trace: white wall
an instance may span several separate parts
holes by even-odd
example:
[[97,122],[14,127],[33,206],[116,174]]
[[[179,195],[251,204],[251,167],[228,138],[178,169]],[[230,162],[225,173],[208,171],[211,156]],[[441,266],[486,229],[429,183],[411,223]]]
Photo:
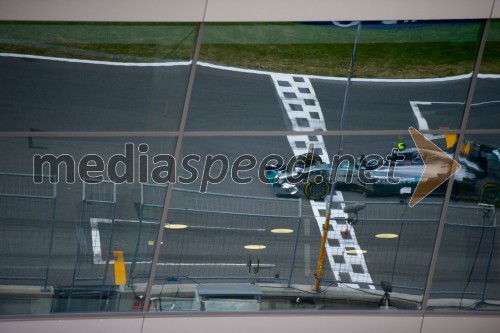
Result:
[[38,20],[61,21],[142,21],[201,22],[228,21],[232,22],[243,21],[321,21],[338,20],[449,19],[500,18],[500,1],[488,0],[295,0],[135,0],[0,0],[0,20]]
[[307,313],[288,314],[266,314],[250,315],[238,314],[190,315],[174,314],[166,316],[151,316],[144,319],[140,317],[130,318],[83,318],[75,319],[70,317],[46,320],[33,318],[25,321],[0,321],[0,333],[25,333],[29,332],[46,333],[68,332],[75,333],[101,332],[112,333],[156,333],[160,332],[191,333],[195,332],[212,333],[259,333],[274,332],[301,333],[315,331],[361,333],[372,332],[395,333],[468,333],[472,332],[497,333],[500,326],[500,316],[483,316],[434,314],[423,316],[422,314],[404,312],[397,314],[391,314],[377,313],[365,314],[319,313]]

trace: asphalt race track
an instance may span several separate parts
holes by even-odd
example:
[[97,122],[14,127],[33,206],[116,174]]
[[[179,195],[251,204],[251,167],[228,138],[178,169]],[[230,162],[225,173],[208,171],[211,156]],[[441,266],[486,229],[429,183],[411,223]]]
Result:
[[[33,154],[71,154],[77,163],[86,154],[98,154],[106,160],[113,154],[124,154],[124,143],[147,144],[151,169],[153,156],[174,153],[175,137],[163,137],[105,138],[80,138],[71,136],[71,131],[176,131],[180,122],[185,88],[189,72],[189,65],[147,67],[131,66],[114,66],[35,59],[0,57],[0,110],[2,131],[68,131],[68,137],[2,138],[0,172],[31,174]],[[342,115],[346,81],[326,78],[310,78],[326,130],[338,130],[342,119],[342,130],[404,130],[411,126],[419,129],[460,128],[469,78],[413,82],[369,80],[354,80],[349,88],[348,102]],[[160,255],[160,274],[165,276],[186,275],[195,276],[248,275],[248,261],[262,260],[261,276],[287,280],[292,257],[294,236],[285,240],[264,236],[253,239],[253,233],[287,224],[293,228],[297,227],[292,220],[280,221],[273,217],[259,218],[242,217],[234,231],[223,218],[212,222],[208,216],[191,216],[187,224],[198,226],[181,236],[170,236],[169,249]],[[105,220],[92,225],[91,218],[111,219],[113,212],[110,204],[82,205],[82,182],[71,184],[60,182],[57,186],[53,254],[50,264],[49,285],[71,285],[74,272],[85,278],[101,274],[105,265],[96,261],[96,237],[91,235],[99,223],[101,260],[106,261],[109,248],[106,242],[113,232],[113,250],[123,250],[132,257],[136,240],[141,188],[137,182],[117,186],[115,218],[121,220],[113,231]],[[361,193],[343,192],[344,201],[371,201],[379,213],[366,213],[366,221],[360,221],[354,228],[359,246],[368,251],[365,255],[366,266],[375,286],[382,280],[391,280],[405,292],[420,294],[424,287],[440,211],[441,197],[431,197],[427,202],[438,202],[433,208],[423,207],[407,212],[396,198],[365,198]],[[198,66],[185,131],[275,131],[294,130],[271,76],[266,73],[231,71],[209,66]],[[458,223],[469,216],[466,226],[447,225],[433,290],[456,292],[468,291],[479,292],[488,267],[489,250],[496,228],[479,228],[474,202],[452,201],[454,205],[472,207],[450,209],[447,221]],[[15,213],[27,205],[24,200],[3,200],[1,254],[2,276],[29,276],[28,267],[36,267],[36,276],[43,276],[49,239],[47,227],[41,227],[37,217],[42,209],[47,215],[48,204],[34,204],[20,216]],[[181,155],[197,154],[201,161],[191,163],[202,174],[206,156],[222,154],[231,162],[245,153],[254,156],[259,163],[271,153],[291,159],[294,152],[287,137],[237,137],[205,136],[184,136]],[[320,234],[310,202],[302,196],[302,215],[292,283],[312,284],[320,243]],[[469,123],[476,128],[489,128],[494,120],[495,95],[500,89],[500,78],[480,78]],[[217,184],[207,183],[207,192],[245,196],[275,198],[270,186],[259,182],[257,168],[239,174],[253,178],[248,184],[235,184],[230,175]],[[342,142],[342,152],[354,155],[370,153],[386,155],[400,138],[391,136],[345,136]],[[140,264],[134,272],[146,272],[152,256],[152,246],[144,245],[156,238],[157,224],[149,224],[141,231]],[[247,241],[261,241],[280,244],[275,257],[242,250],[240,245]],[[486,292],[498,293],[500,270],[498,253],[493,253]],[[340,137],[323,137],[327,157],[338,152]],[[400,240],[378,241],[373,236],[384,228],[401,234]],[[202,181],[201,177],[186,186],[176,182],[175,188],[199,191]],[[171,213],[171,222],[180,223],[187,215]],[[215,178],[221,170],[221,164],[214,164],[210,174]],[[326,278],[338,279],[328,266]],[[493,143],[498,138],[483,136],[484,142]],[[235,265],[236,270],[226,270],[223,263]],[[188,177],[186,170],[178,170],[178,176]],[[409,146],[413,146],[409,135],[403,138]],[[408,224],[399,222],[406,219],[416,219]],[[152,213],[152,219],[158,218],[158,210]]]

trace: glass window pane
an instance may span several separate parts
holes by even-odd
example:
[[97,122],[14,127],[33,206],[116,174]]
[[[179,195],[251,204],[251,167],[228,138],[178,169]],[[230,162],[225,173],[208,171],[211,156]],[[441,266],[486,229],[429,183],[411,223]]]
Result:
[[[326,217],[326,203],[321,193],[322,184],[317,177],[332,177],[330,163],[339,151],[340,137],[298,136],[282,137],[185,137],[183,143],[181,169],[176,170],[178,182],[174,186],[158,267],[158,274],[153,291],[153,311],[212,310],[264,310],[283,309],[378,308],[386,305],[383,289],[389,286],[399,293],[387,306],[417,310],[423,295],[443,200],[442,196],[431,196],[410,210],[406,204],[410,197],[403,198],[400,191],[373,191],[360,182],[358,157],[363,154],[389,155],[397,140],[405,141],[411,150],[411,137],[345,137],[339,155],[346,156],[352,154],[352,183],[345,183],[346,170],[340,167],[326,242],[326,255],[319,285],[321,293],[315,297],[304,292],[314,286],[323,228]],[[251,288],[253,281],[261,290],[261,303],[255,304],[253,296],[237,297],[223,293],[236,283]],[[311,143],[316,143],[310,160],[300,159],[294,165],[284,166],[294,155],[307,154]],[[177,294],[178,286],[190,284],[195,291],[215,294],[202,296],[189,293]],[[289,286],[295,288],[284,298],[280,291]],[[260,171],[266,176],[267,185],[259,179]],[[221,303],[220,298],[230,298],[231,302]],[[304,298],[300,305],[295,302],[297,298]],[[238,166],[249,166],[238,172]],[[346,213],[360,206],[359,211]],[[395,169],[408,167],[404,163]],[[242,180],[251,176],[247,184]],[[311,164],[305,170],[304,163]]]
[[[344,184],[344,173],[339,174],[337,186],[347,206],[354,203],[366,205],[358,214],[358,222],[351,226],[345,224],[336,226],[341,234],[340,245],[345,237],[341,233],[351,229],[362,249],[367,251],[364,256],[373,287],[379,291],[390,285],[393,291],[399,293],[396,300],[391,300],[391,306],[413,309],[420,307],[425,287],[444,198],[445,182],[413,207],[408,206],[417,186],[422,180],[423,165],[421,157],[410,135],[388,136],[345,136],[342,141],[341,154],[352,154],[357,157],[356,162],[359,166],[358,178],[367,177],[361,185],[355,182]],[[388,165],[392,156],[392,148],[403,148],[399,153],[403,159],[399,160],[392,168]],[[444,141],[441,136],[429,137],[432,142],[443,149]],[[337,259],[342,263],[342,258]],[[339,242],[333,245],[339,246]]]
[[[134,289],[126,287],[146,282],[148,278],[160,221],[149,219],[141,209],[141,182],[148,183],[148,172],[160,164],[153,164],[153,157],[174,152],[175,138],[85,138],[39,137],[31,138],[2,139],[1,151],[9,159],[2,159],[0,167],[0,283],[2,287],[9,286],[7,295],[3,287],[0,304],[3,314],[17,314],[61,312],[133,311],[137,309]],[[149,165],[143,160],[148,159]]]
[[[186,126],[177,162],[174,157],[178,136],[105,137],[52,137],[50,131],[122,131],[178,131],[198,24],[1,23],[0,66],[3,70],[0,131],[32,131],[33,137],[1,138],[0,187],[0,290],[0,314],[112,311],[141,311],[145,305],[149,311],[253,311],[345,309],[421,309],[448,181],[444,182],[414,207],[407,206],[427,169],[408,129],[459,129],[484,22],[466,21],[266,23],[209,23],[205,26]],[[496,215],[500,196],[498,135],[467,135],[459,161],[461,168],[455,176],[428,309],[499,309]],[[498,21],[492,23],[467,128],[493,130],[496,118],[496,46]],[[445,155],[453,156],[455,135],[425,134]],[[279,131],[296,131],[295,135],[245,135],[243,131]],[[172,192],[165,226],[161,222],[168,185]],[[159,251],[153,284],[148,286],[155,250]],[[325,130],[346,130],[345,135],[323,135]],[[403,130],[401,135],[379,134],[383,130]],[[366,135],[354,135],[348,130],[361,130]],[[435,176],[449,166],[440,164]]]
[[471,129],[497,129],[500,122],[500,66],[500,20],[493,20],[490,25],[489,33],[484,52],[479,74],[467,127]]
[[[357,45],[356,60],[353,67],[353,77],[351,86],[347,89],[347,102],[344,108],[342,129],[407,129],[410,125],[420,130],[460,127],[472,72],[479,45],[482,23],[475,21],[421,21],[413,23],[386,24],[367,22],[362,23]],[[334,109],[333,103],[327,108]]]
[[85,24],[67,23],[4,23],[0,24],[0,32],[3,37],[0,47],[0,65],[2,69],[2,77],[0,93],[0,111],[2,115],[1,131],[165,131],[174,131],[178,129],[184,101],[193,50],[198,28],[197,24],[149,24],[89,23]]
[[[363,23],[356,44],[357,25],[343,28],[331,24],[289,24],[207,25],[204,38],[187,126],[187,130],[278,130],[289,129],[306,130],[371,129],[376,123],[376,129],[403,129],[413,126],[419,129],[459,128],[461,121],[482,25],[475,21],[447,22],[447,21],[400,24]],[[250,36],[241,42],[232,40],[236,34]],[[446,34],[457,29],[461,30],[461,35]],[[353,75],[350,84],[345,83],[350,71]],[[286,35],[278,42],[276,36]],[[312,37],[311,30],[317,35]]]
[[[290,159],[293,153],[286,137],[215,137],[185,137],[178,169],[169,208],[157,270],[157,275],[152,295],[153,301],[151,311],[244,311],[267,310],[271,303],[278,302],[283,309],[289,308],[289,300],[262,294],[264,289],[261,285],[265,283],[278,290],[290,284],[292,278],[303,284],[310,284],[312,279],[311,256],[303,252],[303,236],[300,224],[301,196],[277,196],[265,177],[266,157],[274,155],[276,159]],[[307,243],[319,236],[319,231],[311,228],[305,237]],[[175,291],[180,286],[189,286],[189,292],[179,293]],[[309,252],[318,253],[314,245]]]
[[466,136],[460,157],[462,168],[457,174],[453,185],[452,200],[449,205],[443,237],[432,287],[432,292],[429,307],[439,309],[480,310],[498,310],[498,302],[500,295],[498,280],[498,230],[497,226],[498,206],[500,202],[499,159],[495,151],[498,151],[497,136],[482,135]]
[[351,51],[355,35],[355,31],[338,28],[330,22],[317,24],[294,23],[206,24],[203,39],[187,124],[187,131],[216,131],[287,130],[308,130],[325,129],[322,106],[318,98],[312,81],[314,77],[346,76]]

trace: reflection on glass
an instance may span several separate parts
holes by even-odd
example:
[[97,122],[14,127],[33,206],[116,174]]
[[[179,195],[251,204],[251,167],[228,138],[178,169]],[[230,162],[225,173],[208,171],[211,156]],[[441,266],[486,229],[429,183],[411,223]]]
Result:
[[[407,129],[411,126],[419,130],[459,127],[482,24],[476,21],[388,24],[365,22],[350,25],[319,23],[206,24],[184,138],[177,161],[173,158],[177,137],[63,138],[39,136],[2,139],[0,170],[0,292],[0,314],[117,311],[258,311],[322,309],[421,309],[439,224],[447,181],[411,209],[408,204],[426,166]],[[30,37],[34,24],[0,24],[12,38],[43,41],[23,46],[27,53],[78,58],[92,53],[92,61],[147,61],[147,66],[100,65],[2,56],[1,63],[12,78],[29,80],[25,67],[45,73],[34,87],[18,83],[2,91],[11,97],[3,99],[5,131],[98,130],[177,130],[197,25],[44,24]],[[499,159],[497,135],[467,136],[459,161],[462,167],[455,178],[428,308],[498,309],[498,248],[496,234]],[[288,136],[209,136],[191,131],[247,131],[287,130],[297,132]],[[455,136],[438,133],[425,135],[448,155],[455,151]],[[53,47],[55,36],[67,36],[60,28],[74,29],[75,41]],[[325,130],[367,130],[366,135],[337,134],[324,135]],[[172,191],[166,221],[162,221],[167,189]],[[406,135],[380,135],[380,129],[402,129]],[[495,26],[492,30],[486,59],[494,54]],[[54,79],[50,75],[69,70],[82,74]],[[17,43],[0,44],[5,52],[16,52]],[[493,86],[485,90],[480,77],[477,93],[496,91]],[[117,34],[114,45],[103,32]],[[60,101],[71,111],[61,114]],[[154,252],[158,255],[152,279]]]
[[[141,173],[150,171],[159,164],[153,163],[153,157],[172,151],[175,139],[137,138],[133,140],[120,138],[64,138],[39,137],[35,138],[2,139],[2,153],[11,158],[0,161],[0,282],[2,314],[18,314],[60,312],[133,311],[134,293],[124,292],[124,287],[147,281],[155,245],[147,242],[156,240],[159,227],[159,223],[149,219],[140,208],[141,199]],[[139,153],[139,146],[143,150],[148,145],[148,153]],[[141,156],[146,156],[149,163],[145,163]],[[158,201],[165,199],[157,197]]]
[[[100,138],[70,139],[35,137],[28,139],[4,139],[3,151],[16,159],[2,161],[2,172],[18,173],[2,180],[2,190],[19,191],[1,197],[3,226],[7,240],[2,243],[2,275],[24,278],[17,282],[18,288],[33,284],[45,290],[34,299],[50,298],[43,309],[46,313],[68,311],[139,311],[145,307],[150,311],[263,311],[281,309],[328,309],[332,308],[395,309],[420,309],[443,203],[440,195],[431,195],[413,208],[407,208],[408,193],[381,191],[391,184],[378,180],[379,188],[375,191],[360,180],[359,173],[385,167],[393,148],[405,146],[401,152],[404,157],[415,148],[409,136],[345,136],[342,141],[337,136],[223,137],[185,137],[177,167],[165,226],[160,224],[168,184],[155,181],[157,167],[165,180],[169,160],[160,158],[173,151],[175,139],[141,138],[131,140]],[[16,197],[38,188],[25,186],[17,179],[20,173],[31,174],[34,154],[74,157],[77,181],[73,184],[66,182],[67,172],[61,166],[56,196],[44,188],[33,193],[45,199],[32,198],[24,210],[15,209],[29,198]],[[332,187],[332,160],[338,172],[351,168],[352,184],[337,179],[326,236],[325,253],[318,293],[310,293],[315,277],[326,216],[326,201],[310,198],[305,188],[323,176]],[[468,234],[475,234],[468,240],[474,258],[494,249],[490,233],[481,236],[478,229],[444,237],[444,244],[454,244],[442,253],[450,258],[463,249]],[[453,198],[450,207],[451,228],[462,228],[458,220],[467,218],[467,228],[477,228],[473,221],[494,218],[493,211],[487,215],[482,207]],[[454,263],[439,266],[432,295],[450,291],[449,280],[463,276],[455,273],[472,262],[461,263],[462,257]],[[480,284],[485,275],[474,270],[466,291],[485,293],[495,298],[495,284]],[[36,242],[31,241],[24,251],[11,256],[12,250],[27,240],[19,235],[33,229],[36,233]],[[155,248],[159,253],[150,299],[145,299]],[[493,261],[488,267],[488,258],[474,265],[493,279],[496,269]],[[409,160],[395,164],[396,171],[423,165],[409,153]],[[362,155],[381,155],[382,165],[362,163]],[[278,191],[286,183],[297,188],[298,192],[285,195]],[[115,185],[120,178],[126,182],[130,165],[134,167],[132,183]],[[81,183],[80,174],[95,182],[100,175],[112,182]],[[430,137],[439,147],[446,148],[446,136]],[[352,164],[341,163],[335,155],[353,155]],[[12,261],[19,257],[29,258],[29,269]],[[488,142],[495,137],[469,137],[477,142]],[[101,157],[107,169],[101,172],[97,156]],[[111,164],[117,174],[107,172]],[[163,238],[157,239],[159,230],[163,231]],[[144,166],[147,177],[141,181]],[[433,297],[428,305],[436,306]],[[467,296],[462,303],[470,305]],[[129,164],[130,155],[136,163]]]
[[[333,261],[338,272],[333,271],[342,279],[359,279],[361,274],[347,275],[342,271],[348,267],[356,267],[356,273],[368,272],[371,282],[368,286],[377,290],[389,289],[400,294],[397,301],[393,299],[389,303],[393,306],[413,308],[420,306],[427,278],[443,200],[444,186],[435,190],[413,208],[408,208],[408,203],[421,179],[425,166],[410,135],[397,136],[345,136],[342,141],[341,150],[343,154],[354,154],[357,165],[352,171],[359,175],[349,184],[338,178],[337,187],[346,203],[333,221],[333,232],[338,235],[338,240],[331,241],[329,245],[335,254]],[[428,136],[435,144],[444,149],[445,142],[444,136]],[[355,209],[361,202],[365,205],[356,215],[343,213]],[[396,148],[403,148],[398,153],[402,159],[394,161],[392,151]],[[352,239],[356,239],[360,246],[348,246],[343,249]],[[364,264],[353,260],[363,252]],[[360,183],[361,175],[365,175],[365,183]],[[326,144],[329,145],[329,138],[325,138]]]
[[497,128],[500,121],[500,113],[499,115],[500,104],[500,20],[493,20],[490,25],[489,32],[480,68],[476,87],[469,117],[467,127],[471,129],[493,129]]
[[14,23],[2,22],[0,26],[0,33],[3,37],[0,43],[0,65],[3,79],[0,91],[0,109],[3,116],[0,131],[142,131],[177,130],[182,110],[194,45],[197,33],[197,24],[140,24]]
[[[189,184],[179,182],[175,185],[166,225],[183,225],[182,229],[166,228],[162,241],[150,311],[215,310],[223,311],[320,308],[342,307],[379,308],[380,304],[405,309],[419,308],[425,286],[442,204],[440,197],[429,197],[412,209],[408,209],[406,198],[398,191],[391,194],[370,192],[368,198],[363,192],[364,185],[355,175],[351,186],[337,184],[326,242],[326,255],[318,294],[309,294],[316,272],[326,208],[325,200],[309,200],[306,188],[320,176],[330,177],[332,168],[329,163],[339,151],[347,155],[349,151],[359,157],[359,146],[367,155],[372,151],[387,155],[399,141],[406,141],[410,150],[411,138],[379,137],[377,141],[370,137],[346,137],[341,150],[338,137],[314,137],[315,147],[308,153],[311,137],[291,136],[287,138],[277,137],[238,137],[184,138],[182,156],[188,158],[191,169],[178,170],[178,177],[185,178],[194,172],[201,179]],[[256,160],[236,177],[232,170],[241,156],[254,156]],[[400,295],[388,303],[382,298],[388,286]],[[294,298],[283,297],[280,293],[291,287],[295,289]],[[293,193],[280,191],[285,183],[299,190]],[[366,170],[355,157],[352,171]],[[258,179],[262,167],[265,172],[267,184]],[[288,163],[294,153],[310,159],[298,159]],[[238,178],[253,177],[249,183],[238,183]],[[268,156],[273,156],[272,163],[263,163]],[[222,157],[213,163],[210,158],[215,156]],[[204,188],[203,178],[211,179]],[[138,286],[136,290],[140,296],[144,291]],[[185,293],[179,294],[179,287],[187,289]],[[212,295],[205,295],[207,287],[212,291]],[[253,302],[256,298],[260,301],[257,308]],[[342,293],[344,301],[337,301]],[[237,294],[228,295],[228,289]],[[236,152],[234,147],[244,147]],[[405,163],[397,168],[406,168]]]
[[462,166],[453,185],[452,200],[448,208],[448,212],[436,270],[432,286],[432,292],[429,306],[437,309],[450,308],[465,310],[498,310],[498,302],[500,295],[498,288],[498,247],[497,226],[498,206],[500,202],[499,157],[494,152],[498,146],[490,143],[496,141],[497,136],[478,135],[466,137],[462,146],[459,161]]
[[[356,32],[338,27],[329,22],[315,24],[299,23],[206,24],[187,125],[187,130],[200,131],[299,130],[325,130],[323,112],[312,81],[313,77],[346,77],[353,44]],[[337,88],[332,84],[332,90]]]
[[308,130],[369,129],[407,129],[410,125],[420,130],[460,127],[471,76],[478,49],[482,24],[477,21],[447,21],[431,22],[421,21],[407,24],[389,24],[365,22],[343,27],[330,23],[312,24],[207,24],[204,36],[187,126],[187,130],[200,131],[290,130],[303,131]]
[[[158,263],[156,283],[152,295],[155,305],[149,311],[179,311],[183,310],[208,311],[246,311],[265,310],[274,302],[281,302],[280,296],[272,302],[260,284],[269,283],[271,287],[281,289],[292,285],[293,276],[303,274],[303,270],[295,271],[296,265],[303,265],[304,260],[298,261],[301,207],[300,195],[278,196],[269,182],[267,168],[268,163],[285,165],[293,156],[290,141],[285,137],[214,137],[192,138],[184,138],[177,176],[178,181],[174,186],[167,223],[187,225],[183,230],[166,229]],[[181,286],[188,288],[189,292],[183,293],[175,292]],[[299,278],[302,283],[310,282],[310,277]]]
[[[470,79],[479,45],[482,24],[475,21],[445,22],[417,22],[412,23],[384,24],[365,22],[361,23],[360,37],[356,47],[352,85],[347,89],[347,107],[343,108],[344,129],[407,129],[410,125],[420,130],[446,128],[459,128],[470,83]],[[318,95],[322,103],[329,109],[334,109],[334,104],[328,106],[321,96],[328,96],[326,92]],[[330,100],[334,101],[333,95]]]
[[256,69],[273,72],[296,73],[315,75],[346,76],[345,66],[349,64],[349,58],[356,31],[342,29],[330,22],[318,22],[316,23],[267,23],[245,24],[206,24],[201,55],[201,60],[228,66]]

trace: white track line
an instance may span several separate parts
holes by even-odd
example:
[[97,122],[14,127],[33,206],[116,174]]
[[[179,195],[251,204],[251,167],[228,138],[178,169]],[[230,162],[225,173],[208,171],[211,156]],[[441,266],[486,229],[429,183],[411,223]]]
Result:
[[29,59],[34,59],[43,60],[64,62],[71,63],[77,63],[97,65],[115,66],[132,67],[165,67],[184,66],[188,66],[192,64],[192,61],[178,62],[174,62],[148,63],[120,62],[106,61],[90,60],[82,59],[64,58],[43,56],[27,55],[22,54],[4,53],[0,53],[0,57],[22,58]]
[[[42,56],[10,53],[0,53],[0,57],[21,58],[45,60],[54,61],[74,63],[79,63],[99,65],[138,67],[161,67],[184,66],[191,65],[192,61],[180,62],[142,63],[125,62],[103,61],[80,59]],[[442,82],[469,79],[472,77],[472,73],[448,77],[434,78],[410,79],[387,79],[365,78],[352,78],[351,81],[356,82],[368,82],[391,83],[412,83],[435,82]],[[269,71],[245,69],[241,68],[214,64],[206,62],[198,61],[197,65],[205,67],[236,72],[266,75],[280,74]],[[313,75],[291,74],[297,76],[306,77],[310,79],[316,79],[338,81],[346,81],[347,79],[343,77],[332,77]],[[496,74],[478,74],[478,78],[485,79],[499,79],[500,75]]]
[[[465,105],[465,102],[441,102],[419,101],[409,101],[410,105],[412,109],[414,115],[417,121],[417,125],[419,130],[429,130],[429,126],[427,121],[421,112],[419,106],[442,105]],[[490,104],[500,104],[500,100],[492,100],[494,101],[489,101],[476,103],[472,103],[471,106],[478,106]],[[444,135],[436,135],[426,134],[425,136],[430,140],[436,140],[434,139],[444,138]]]
[[90,221],[91,229],[92,244],[93,258],[94,263],[102,263],[102,251],[100,239],[100,234],[98,226],[99,221],[96,219],[92,219],[91,217]]
[[[92,244],[93,258],[94,264],[106,264],[106,260],[102,260],[102,252],[99,227],[99,223],[111,224],[113,219],[103,218],[90,218]],[[238,266],[247,266],[247,264],[237,263],[162,263],[160,262],[156,265],[163,266]],[[212,227],[219,229],[240,230],[245,231],[266,231],[266,229],[255,229],[233,228],[222,228]],[[139,223],[139,221],[137,220],[115,219],[115,223]],[[276,267],[276,264],[259,264],[259,267],[268,268]],[[135,264],[151,264],[153,261],[139,261]],[[158,222],[152,221],[142,221],[142,223],[159,224]],[[114,260],[110,260],[108,264],[114,264]],[[193,226],[200,228],[211,228],[209,227]],[[129,265],[133,262],[124,262]],[[252,266],[256,266],[256,264]]]

